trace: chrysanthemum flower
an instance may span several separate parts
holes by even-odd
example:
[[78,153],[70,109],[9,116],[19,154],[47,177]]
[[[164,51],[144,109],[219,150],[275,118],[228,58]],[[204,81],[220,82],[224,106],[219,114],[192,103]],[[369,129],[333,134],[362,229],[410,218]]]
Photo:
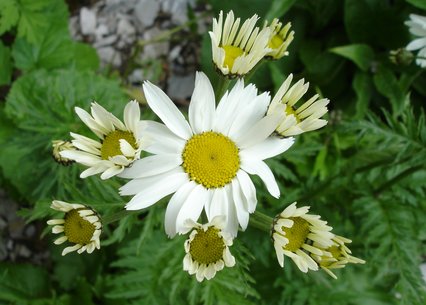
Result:
[[75,161],[89,167],[81,173],[80,177],[83,178],[100,173],[102,179],[107,179],[120,173],[128,166],[141,157],[140,156],[142,144],[140,125],[140,110],[137,101],[131,101],[126,106],[124,110],[124,124],[112,114],[96,103],[92,103],[91,110],[91,114],[76,106],[75,111],[82,121],[99,137],[100,141],[96,141],[90,138],[74,133],[70,133],[74,139],[71,143],[80,150],[69,150],[60,152],[61,156]]
[[297,82],[297,83],[290,87],[293,76],[291,73],[280,87],[273,99],[268,110],[268,114],[274,113],[282,111],[280,105],[285,105],[285,116],[278,127],[276,131],[280,136],[291,136],[318,129],[326,125],[327,121],[323,119],[319,119],[328,111],[327,107],[329,100],[325,98],[318,100],[319,96],[318,94],[315,95],[299,107],[295,107],[296,104],[307,91],[309,87],[309,83],[304,83],[304,79]]
[[289,45],[294,39],[294,31],[289,32],[291,25],[290,21],[283,27],[282,23],[275,17],[269,26],[266,21],[264,27],[264,28],[269,27],[271,30],[268,47],[272,50],[266,54],[266,58],[279,59],[288,55],[287,49]]
[[63,250],[62,255],[65,255],[73,251],[77,251],[80,254],[85,251],[92,253],[95,248],[100,249],[100,242],[99,238],[102,226],[99,218],[96,212],[92,209],[81,204],[70,203],[54,200],[51,205],[51,208],[58,211],[65,212],[64,218],[58,219],[54,219],[47,221],[47,225],[53,225],[52,229],[52,233],[57,234],[63,233],[64,234],[53,242],[56,244],[61,244],[67,241],[72,244]]
[[183,269],[190,274],[196,274],[196,278],[200,283],[205,277],[208,281],[215,276],[216,272],[221,270],[225,267],[233,267],[235,264],[235,259],[229,251],[229,246],[232,246],[233,242],[231,235],[223,231],[225,223],[225,216],[215,216],[211,222],[202,225],[189,219],[185,223],[189,230],[193,229],[188,239],[186,240],[184,245],[186,254],[183,261]]
[[326,221],[320,220],[320,216],[308,214],[309,209],[308,205],[297,209],[295,201],[275,218],[272,233],[272,237],[274,242],[274,246],[279,264],[284,268],[284,256],[290,257],[296,264],[301,271],[306,273],[309,269],[314,270],[318,270],[318,265],[309,254],[315,254],[319,256],[326,256],[331,257],[331,254],[323,249],[330,247],[334,244],[332,239],[335,235],[330,232],[332,228],[326,225]]
[[60,155],[60,152],[66,150],[76,150],[76,149],[70,141],[57,140],[53,140],[52,143],[52,155],[55,161],[63,165],[68,165],[74,163],[74,160],[69,159],[64,157]]
[[221,10],[218,20],[213,19],[213,30],[209,32],[212,43],[212,55],[213,61],[217,69],[224,75],[229,77],[242,76],[246,74],[267,54],[271,51],[268,46],[271,29],[267,27],[261,30],[255,26],[258,19],[257,14],[248,19],[240,26],[240,17],[235,20],[233,11],[229,12],[226,17],[225,22],[223,22],[223,13]]
[[[323,256],[315,254],[312,254],[312,256],[322,269],[335,279],[338,277],[329,269],[335,269],[344,268],[348,263],[363,264],[365,263],[365,261],[356,257],[350,255],[351,253],[350,249],[345,245],[352,242],[351,240],[343,237],[335,235],[332,240],[334,241],[333,245],[322,250],[329,252],[333,256]],[[316,245],[316,243],[313,244]]]
[[426,16],[422,16],[414,14],[410,14],[410,20],[406,21],[405,23],[409,28],[410,33],[420,38],[415,39],[408,44],[406,48],[409,51],[419,50],[417,56],[419,57],[416,61],[417,65],[423,68],[426,68]]
[[239,80],[230,92],[226,92],[216,109],[213,89],[209,80],[202,72],[196,74],[195,87],[189,107],[189,125],[182,114],[162,90],[147,81],[143,87],[148,104],[166,125],[155,122],[145,122],[144,132],[153,142],[144,149],[153,155],[137,161],[131,167],[121,174],[123,178],[135,178],[120,189],[120,195],[135,195],[125,207],[129,210],[138,210],[152,205],[162,198],[175,192],[166,209],[165,222],[165,231],[170,237],[183,230],[183,224],[186,219],[197,220],[204,209],[209,222],[217,215],[227,215],[225,231],[235,236],[238,230],[238,223],[244,231],[248,225],[249,214],[254,212],[257,203],[255,187],[248,174],[258,175],[262,179],[270,193],[277,198],[280,192],[272,172],[263,160],[279,154],[287,150],[294,142],[294,138],[282,139],[270,136],[282,118],[283,110],[279,114],[265,115],[270,99],[268,92],[257,96],[257,88],[253,85],[244,86],[243,80]]

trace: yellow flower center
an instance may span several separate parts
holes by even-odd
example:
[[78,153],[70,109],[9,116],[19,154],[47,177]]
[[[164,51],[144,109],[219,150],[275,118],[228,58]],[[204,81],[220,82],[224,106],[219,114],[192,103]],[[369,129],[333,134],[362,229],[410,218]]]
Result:
[[244,50],[240,48],[235,46],[229,45],[230,46],[225,46],[221,47],[225,50],[225,54],[224,65],[226,68],[227,66],[229,70],[232,70],[232,68],[236,59],[237,58],[245,54]]
[[95,231],[95,226],[91,223],[81,217],[76,209],[73,209],[65,214],[64,221],[65,219],[64,229],[64,233],[67,238],[69,242],[82,245],[90,244],[92,236]]
[[284,42],[284,41],[280,35],[276,34],[270,40],[268,44],[268,47],[272,49],[278,49]]
[[296,113],[296,109],[295,109],[287,104],[286,103],[286,107],[285,111],[287,116],[292,115],[294,115],[295,118],[297,123],[300,123],[300,120],[297,114]]
[[119,130],[115,130],[104,137],[101,149],[101,155],[102,159],[107,160],[111,157],[118,155],[122,155],[122,152],[120,148],[120,144],[119,140],[122,139],[126,140],[135,150],[137,148],[136,141],[132,132]]
[[295,222],[291,228],[283,227],[281,229],[285,232],[285,236],[290,242],[283,248],[289,251],[294,252],[302,247],[305,242],[310,231],[309,228],[309,223],[301,217],[293,217],[289,218]]
[[190,179],[207,188],[217,188],[222,187],[231,182],[236,175],[240,165],[239,151],[236,145],[227,137],[219,133],[209,131],[194,135],[188,140],[185,146],[182,154],[184,171],[189,175]]
[[194,238],[190,243],[190,252],[192,259],[200,264],[207,264],[215,263],[223,258],[223,251],[225,248],[225,244],[222,237],[218,236],[219,229],[214,227],[210,227],[205,231],[202,229],[197,229],[197,233]]

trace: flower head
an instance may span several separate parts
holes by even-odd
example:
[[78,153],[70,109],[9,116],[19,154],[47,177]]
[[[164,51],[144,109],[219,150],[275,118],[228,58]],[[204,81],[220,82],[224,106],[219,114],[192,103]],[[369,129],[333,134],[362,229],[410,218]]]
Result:
[[279,264],[284,267],[284,256],[290,257],[296,264],[301,271],[306,273],[309,269],[314,270],[318,270],[318,265],[309,254],[315,254],[319,256],[331,257],[330,253],[324,250],[334,244],[332,238],[335,236],[330,232],[332,228],[326,225],[328,223],[320,219],[320,216],[308,214],[309,209],[308,205],[297,209],[295,201],[276,217],[272,232],[272,237],[274,242],[274,246]]
[[83,205],[82,204],[68,203],[62,201],[54,200],[51,205],[51,208],[58,211],[65,212],[64,218],[58,219],[52,219],[47,222],[48,225],[53,225],[52,229],[52,233],[57,234],[62,233],[64,234],[53,242],[56,244],[61,244],[67,241],[73,245],[65,248],[62,253],[63,256],[70,252],[76,251],[80,254],[85,251],[92,253],[95,248],[100,249],[100,242],[99,237],[101,233],[102,227],[99,217],[94,210]]
[[294,138],[270,137],[283,116],[283,112],[265,116],[270,99],[268,92],[258,95],[255,85],[244,86],[243,80],[239,80],[233,88],[224,95],[216,108],[213,87],[204,73],[197,73],[195,87],[189,108],[189,124],[179,110],[161,89],[148,82],[143,85],[148,104],[166,125],[148,121],[144,122],[144,133],[153,141],[144,149],[153,155],[137,161],[120,176],[132,179],[120,189],[120,195],[135,195],[125,207],[129,210],[136,210],[148,207],[167,195],[174,193],[166,209],[165,222],[166,233],[171,236],[184,230],[183,224],[186,219],[197,221],[204,209],[209,222],[217,215],[226,215],[226,225],[224,230],[236,236],[239,224],[244,231],[248,225],[249,214],[254,212],[257,203],[255,187],[248,174],[258,175],[262,179],[270,193],[275,197],[279,197],[280,192],[272,172],[263,160],[282,153],[293,144]]
[[67,150],[60,152],[61,156],[75,161],[89,167],[81,173],[80,177],[83,178],[100,173],[102,179],[107,179],[120,173],[135,160],[139,159],[142,147],[140,125],[140,110],[137,101],[131,101],[126,106],[124,110],[124,124],[111,113],[107,111],[97,103],[92,103],[91,110],[91,115],[84,110],[78,107],[75,108],[76,113],[85,124],[99,137],[100,141],[96,141],[90,138],[74,133],[70,133],[74,139],[71,143],[80,150]]
[[[333,278],[337,279],[336,275],[329,269],[333,269],[344,268],[348,263],[363,264],[365,263],[365,261],[356,257],[350,255],[351,253],[350,249],[345,245],[352,242],[352,241],[344,237],[335,235],[332,239],[333,241],[333,245],[327,248],[322,249],[328,252],[331,254],[331,257],[322,255],[312,254],[312,256],[322,269],[326,271]],[[314,245],[321,247],[321,246],[314,243]]]
[[275,17],[269,26],[266,21],[264,27],[264,28],[269,27],[271,31],[269,39],[268,46],[271,50],[266,55],[267,58],[278,59],[288,55],[287,49],[289,45],[294,39],[294,31],[289,32],[291,25],[290,21],[283,27],[282,23]]
[[268,26],[261,30],[255,26],[258,19],[257,14],[248,19],[240,26],[240,18],[235,19],[233,11],[228,13],[223,23],[223,13],[221,10],[218,20],[213,19],[213,30],[209,32],[212,42],[212,53],[213,61],[219,71],[224,75],[229,77],[242,76],[246,74],[267,54],[271,51],[268,47],[268,45],[271,30]]
[[61,156],[60,152],[66,150],[76,150],[76,149],[70,141],[57,140],[53,140],[55,141],[52,141],[52,155],[53,157],[56,162],[66,166],[71,164],[75,161],[70,159]]
[[190,274],[196,274],[196,278],[200,283],[205,277],[208,281],[215,276],[216,272],[221,270],[225,267],[233,267],[235,264],[235,259],[229,251],[229,246],[232,246],[233,242],[231,235],[223,231],[225,223],[225,216],[216,216],[211,222],[202,225],[194,222],[191,220],[187,220],[185,224],[187,225],[188,229],[192,230],[184,245],[186,254],[183,261],[183,269]]
[[319,119],[328,111],[327,107],[329,100],[325,98],[318,100],[319,96],[318,94],[315,95],[299,107],[294,107],[297,103],[307,91],[309,87],[309,83],[304,83],[303,79],[290,87],[293,76],[291,73],[283,83],[274,97],[268,109],[268,114],[274,113],[282,111],[280,105],[285,105],[285,117],[280,123],[276,131],[280,136],[291,136],[318,129],[326,125],[327,121],[323,119]]
[[417,65],[423,68],[426,68],[426,16],[422,16],[414,14],[410,14],[410,20],[406,21],[405,23],[409,28],[410,33],[414,35],[420,37],[415,39],[408,44],[406,48],[409,51],[419,50],[417,56],[419,57],[416,61]]

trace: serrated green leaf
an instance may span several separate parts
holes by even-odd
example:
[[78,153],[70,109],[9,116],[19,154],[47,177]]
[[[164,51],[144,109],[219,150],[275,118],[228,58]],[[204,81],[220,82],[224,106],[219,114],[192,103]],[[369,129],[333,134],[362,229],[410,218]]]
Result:
[[19,17],[19,13],[18,6],[16,0],[2,0],[0,3],[0,35],[8,31],[14,26],[18,23]]
[[346,58],[350,60],[356,64],[362,71],[367,71],[370,65],[374,58],[374,53],[371,47],[367,45],[363,44],[353,44],[351,45],[341,46],[330,49],[330,53],[331,52]]
[[86,44],[80,43],[73,43],[73,65],[76,70],[92,70],[96,71],[99,67],[100,61],[96,51],[92,46]]
[[9,84],[11,79],[12,69],[12,64],[11,59],[10,50],[8,47],[4,46],[2,42],[0,40],[0,85]]

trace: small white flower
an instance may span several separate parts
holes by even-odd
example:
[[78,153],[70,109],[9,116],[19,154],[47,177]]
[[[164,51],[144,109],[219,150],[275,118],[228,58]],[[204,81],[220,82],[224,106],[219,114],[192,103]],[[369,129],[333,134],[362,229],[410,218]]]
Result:
[[211,222],[202,225],[191,220],[187,220],[185,224],[189,230],[192,230],[189,237],[185,242],[184,246],[186,254],[183,261],[183,269],[190,274],[195,274],[198,281],[200,282],[205,279],[209,280],[215,276],[216,272],[221,270],[225,267],[233,267],[235,264],[235,259],[229,251],[229,247],[232,246],[233,242],[231,235],[223,231],[225,223],[225,216],[215,216]]
[[297,82],[297,83],[290,87],[293,76],[291,73],[283,83],[274,97],[268,109],[268,114],[276,113],[282,111],[281,105],[285,105],[285,116],[276,130],[277,133],[282,136],[293,136],[301,133],[318,129],[326,125],[327,121],[320,118],[328,111],[327,107],[329,100],[325,98],[318,100],[319,96],[318,93],[297,108],[295,106],[307,91],[309,87],[309,83],[304,83],[304,79]]
[[332,228],[326,225],[326,221],[320,220],[320,216],[307,214],[309,210],[308,205],[297,209],[295,201],[275,218],[272,233],[272,237],[274,242],[274,246],[279,264],[284,268],[284,256],[290,257],[295,263],[301,271],[306,273],[310,270],[318,271],[318,265],[312,258],[309,253],[318,255],[331,257],[331,254],[323,249],[330,247],[335,243],[331,239],[335,236],[330,232]]
[[127,167],[140,157],[142,146],[142,136],[140,128],[140,110],[137,101],[131,101],[126,106],[124,110],[124,124],[111,113],[107,111],[97,103],[92,103],[91,110],[91,114],[76,106],[75,111],[82,121],[99,137],[100,141],[96,141],[90,138],[74,133],[70,133],[74,139],[71,143],[79,150],[67,150],[60,152],[61,156],[75,161],[88,167],[90,167],[81,173],[80,177],[83,178],[100,173],[102,179],[107,179],[119,174]]
[[291,25],[290,21],[283,27],[281,22],[275,17],[269,26],[266,21],[263,28],[269,27],[271,31],[270,38],[269,37],[268,47],[272,50],[266,54],[266,57],[269,57],[273,59],[279,59],[283,57],[288,55],[287,49],[289,45],[294,39],[294,31],[289,32]]
[[[312,256],[322,269],[335,279],[338,277],[329,269],[337,269],[344,268],[348,263],[363,264],[365,263],[365,261],[351,255],[351,251],[345,244],[351,243],[351,240],[343,237],[335,235],[332,239],[333,241],[333,245],[322,250],[329,252],[333,256],[323,256],[315,254],[312,254]],[[314,243],[314,246],[320,246],[318,244]]]
[[225,215],[227,224],[225,230],[233,236],[237,235],[239,224],[244,231],[249,221],[249,213],[253,213],[257,203],[255,187],[248,174],[258,175],[265,184],[270,194],[277,198],[281,194],[272,172],[264,160],[280,154],[288,149],[294,142],[293,138],[279,138],[270,136],[282,118],[283,112],[265,116],[270,100],[268,92],[258,95],[255,85],[244,86],[244,82],[239,79],[233,88],[224,95],[216,108],[212,85],[204,73],[197,73],[195,87],[189,107],[189,123],[165,93],[158,87],[148,82],[142,86],[149,106],[161,119],[165,124],[145,120],[144,132],[152,142],[144,149],[153,155],[137,161],[119,176],[134,179],[119,189],[121,195],[135,195],[125,207],[129,210],[137,210],[149,207],[167,195],[174,193],[168,204],[165,215],[165,229],[167,234],[172,237],[178,232],[182,232],[184,221],[189,218],[196,222],[204,209],[209,222],[217,215]]
[[267,27],[261,30],[255,26],[258,19],[257,14],[248,19],[240,26],[240,17],[235,20],[233,11],[229,12],[226,17],[225,22],[223,22],[223,13],[221,10],[218,20],[213,19],[213,30],[209,33],[212,43],[212,52],[213,62],[223,75],[231,77],[245,75],[271,50],[268,45],[271,29]]
[[64,218],[58,219],[54,219],[47,221],[47,225],[53,225],[52,229],[52,233],[57,234],[63,233],[64,234],[53,242],[58,245],[67,241],[73,245],[65,248],[62,253],[63,256],[70,252],[76,251],[80,254],[85,251],[92,253],[95,248],[100,249],[100,241],[99,237],[101,233],[102,227],[99,217],[94,210],[81,204],[63,202],[63,201],[54,200],[51,205],[51,208],[65,213]]
[[414,14],[410,14],[410,20],[406,21],[405,23],[409,28],[410,33],[414,35],[420,37],[415,39],[408,44],[406,48],[409,51],[419,50],[417,57],[421,57],[416,60],[417,65],[423,68],[426,68],[426,16],[422,16]]

